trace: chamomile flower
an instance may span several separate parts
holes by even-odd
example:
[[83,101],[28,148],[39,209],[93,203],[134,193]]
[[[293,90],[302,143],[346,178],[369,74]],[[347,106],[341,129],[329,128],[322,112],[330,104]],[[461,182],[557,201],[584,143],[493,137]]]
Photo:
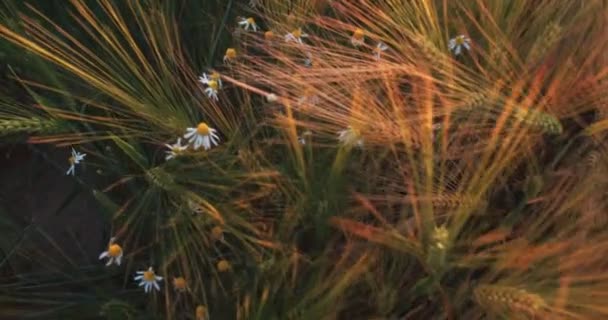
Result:
[[71,156],[68,159],[70,166],[66,173],[66,175],[74,175],[75,173],[75,166],[85,159],[86,154],[82,154],[76,151],[72,148],[71,152]]
[[160,288],[158,284],[159,281],[162,281],[163,277],[157,276],[154,271],[152,267],[150,267],[145,271],[137,271],[136,274],[137,274],[134,278],[135,281],[139,281],[139,287],[144,287],[144,291],[147,293],[151,291],[153,287],[158,291],[160,291]]
[[470,50],[470,42],[471,42],[470,38],[469,38],[464,35],[460,35],[456,37],[449,40],[448,46],[449,50],[454,52],[455,55],[459,55],[461,52],[463,47],[468,50]]
[[258,27],[253,17],[250,17],[246,18],[241,18],[238,24],[244,28],[244,30],[249,30],[250,28],[255,32],[257,32],[258,28]]
[[359,131],[355,129],[351,126],[349,126],[344,130],[342,130],[338,132],[338,138],[341,144],[348,147],[355,146],[359,147],[363,147],[363,140],[360,135]]
[[296,29],[286,35],[285,36],[285,41],[288,42],[294,41],[300,44],[303,44],[302,38],[304,38],[308,37],[308,34],[302,32],[301,28],[297,28],[299,29]]
[[221,76],[218,72],[214,71],[209,75],[207,73],[203,73],[203,75],[199,77],[199,82],[203,84],[208,85],[210,81],[216,81],[219,86],[220,90],[223,86],[223,82],[222,84]]
[[228,48],[223,58],[224,63],[230,62],[237,58],[237,53],[235,49],[233,48]]
[[219,141],[219,137],[217,135],[217,130],[209,127],[205,122],[200,122],[196,128],[187,128],[187,133],[183,137],[189,140],[189,143],[193,144],[193,147],[196,151],[201,145],[206,150],[210,149],[213,146],[217,146]]
[[363,30],[359,28],[357,28],[354,32],[350,40],[351,42],[354,46],[358,46],[363,45],[365,41],[364,36],[365,35]]
[[187,145],[182,145],[181,142],[181,138],[178,138],[176,143],[171,145],[172,144],[165,144],[165,145],[168,149],[169,150],[165,151],[166,155],[165,160],[167,161],[176,157],[183,153],[188,147]]
[[378,42],[378,43],[374,49],[373,50],[373,55],[375,59],[376,60],[380,60],[381,57],[381,53],[387,50],[388,48],[389,47],[385,44],[381,42]]
[[209,80],[207,83],[207,87],[208,86],[204,91],[207,96],[211,99],[218,101],[219,100],[218,96],[219,84],[217,81],[213,80]]
[[105,266],[109,266],[114,263],[118,266],[120,266],[123,255],[123,251],[120,245],[119,245],[114,242],[116,238],[111,238],[108,245],[107,250],[107,251],[102,252],[99,257],[99,260],[106,258],[108,258],[108,260]]
[[184,277],[177,277],[173,279],[173,285],[175,290],[179,292],[185,292],[188,288],[187,283]]

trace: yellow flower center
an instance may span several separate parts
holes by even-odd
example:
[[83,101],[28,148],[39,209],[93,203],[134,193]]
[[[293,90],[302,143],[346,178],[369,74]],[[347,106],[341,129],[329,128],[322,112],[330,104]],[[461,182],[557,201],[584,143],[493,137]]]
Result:
[[465,43],[465,37],[463,36],[457,36],[456,39],[456,43],[459,45],[461,45]]
[[246,22],[250,24],[255,24],[255,22],[254,18],[250,17],[246,19]]
[[222,260],[217,263],[217,267],[220,272],[224,272],[229,270],[230,268],[230,264],[229,262],[225,260]]
[[274,37],[274,33],[271,31],[266,31],[264,34],[264,36],[266,40],[270,40]]
[[187,286],[187,283],[184,277],[178,277],[173,280],[173,284],[176,289],[181,290],[185,290]]
[[157,280],[155,279],[156,275],[155,275],[154,271],[148,270],[149,271],[145,271],[143,275],[143,280],[150,282]]
[[300,38],[302,34],[302,33],[301,29],[297,29],[293,31],[292,34],[295,38]]
[[205,319],[207,311],[206,307],[201,305],[197,306],[195,313],[196,319],[197,320],[201,320]]
[[225,54],[227,58],[232,59],[236,58],[236,54],[237,54],[235,49],[233,48],[229,48],[226,50],[226,54]]
[[210,129],[208,125],[206,123],[202,122],[197,126],[197,133],[200,135],[205,135],[203,136],[209,135],[210,131]]
[[221,77],[219,73],[215,71],[211,73],[210,78],[211,79],[216,81],[220,79]]
[[364,31],[361,29],[359,28],[354,31],[353,38],[359,40],[363,39],[364,35]]
[[218,88],[218,82],[215,80],[212,80],[208,81],[208,87],[214,90],[217,90]]
[[120,256],[122,252],[122,248],[117,244],[111,244],[108,248],[108,255],[111,257],[116,257]]
[[74,156],[70,156],[68,160],[70,164],[75,164],[76,158]]

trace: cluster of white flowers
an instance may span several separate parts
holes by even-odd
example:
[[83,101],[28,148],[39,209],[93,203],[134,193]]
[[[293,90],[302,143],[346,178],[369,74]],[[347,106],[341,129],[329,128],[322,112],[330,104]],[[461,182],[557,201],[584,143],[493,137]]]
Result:
[[223,85],[220,74],[216,72],[212,72],[209,76],[206,72],[200,77],[198,81],[208,87],[204,91],[208,97],[218,102],[218,95],[219,89],[223,88]]
[[[163,277],[157,275],[151,266],[146,270],[136,271],[135,275],[133,279],[138,282],[138,286],[143,288],[146,293],[152,292],[152,288],[160,292],[160,287],[159,283],[163,280]],[[116,238],[112,237],[108,243],[107,250],[102,252],[99,256],[99,260],[108,259],[106,266],[110,266],[113,264],[120,267],[123,256],[123,250],[121,246],[116,243]],[[175,277],[173,281],[173,286],[177,292],[183,292],[188,290],[188,287],[186,279],[182,277]]]
[[195,127],[186,128],[186,132],[182,137],[188,140],[188,144],[182,145],[182,138],[178,137],[176,144],[166,144],[167,149],[165,159],[167,161],[175,158],[181,155],[190,147],[197,151],[202,146],[204,150],[208,150],[214,146],[218,145],[220,140],[216,129],[209,127],[207,123],[201,122]]

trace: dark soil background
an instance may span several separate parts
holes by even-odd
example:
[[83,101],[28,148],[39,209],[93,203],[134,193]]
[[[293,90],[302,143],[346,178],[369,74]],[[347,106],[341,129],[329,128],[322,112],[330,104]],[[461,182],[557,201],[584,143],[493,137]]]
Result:
[[[21,274],[29,271],[33,272],[66,267],[70,265],[88,265],[96,262],[98,254],[104,247],[104,238],[101,214],[97,209],[96,201],[88,188],[83,188],[73,177],[64,175],[68,165],[69,149],[42,147],[34,145],[14,144],[0,147],[0,212],[2,216],[0,228],[1,261],[0,270],[5,274],[11,271],[17,271]],[[77,168],[81,174],[85,166]]]

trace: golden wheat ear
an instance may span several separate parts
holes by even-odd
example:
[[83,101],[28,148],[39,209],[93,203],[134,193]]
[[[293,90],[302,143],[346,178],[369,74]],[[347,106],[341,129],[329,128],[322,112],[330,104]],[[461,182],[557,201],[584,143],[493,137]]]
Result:
[[528,292],[527,290],[508,286],[494,285],[480,285],[474,289],[474,299],[489,315],[514,317],[508,319],[542,319],[538,317],[546,313],[548,307],[545,301],[540,295]]

